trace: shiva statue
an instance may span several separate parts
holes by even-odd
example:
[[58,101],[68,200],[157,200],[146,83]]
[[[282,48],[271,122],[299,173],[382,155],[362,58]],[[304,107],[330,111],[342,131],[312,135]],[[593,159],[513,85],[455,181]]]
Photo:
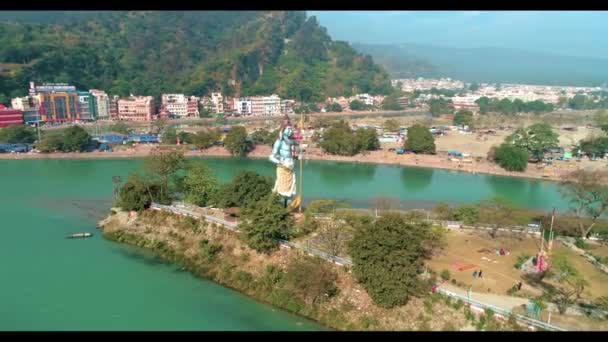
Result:
[[277,173],[277,178],[273,190],[284,198],[285,207],[287,207],[287,201],[293,197],[296,193],[296,182],[294,170],[294,164],[295,148],[296,142],[294,138],[294,129],[291,124],[289,118],[286,116],[281,126],[279,136],[273,145],[273,149],[269,159],[277,165],[276,171]]

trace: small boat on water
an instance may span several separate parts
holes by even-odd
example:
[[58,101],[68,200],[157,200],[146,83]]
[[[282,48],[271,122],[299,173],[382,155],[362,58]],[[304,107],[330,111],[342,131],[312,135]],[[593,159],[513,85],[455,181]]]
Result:
[[87,238],[91,237],[94,235],[90,233],[75,233],[77,234],[72,234],[67,236],[68,239]]

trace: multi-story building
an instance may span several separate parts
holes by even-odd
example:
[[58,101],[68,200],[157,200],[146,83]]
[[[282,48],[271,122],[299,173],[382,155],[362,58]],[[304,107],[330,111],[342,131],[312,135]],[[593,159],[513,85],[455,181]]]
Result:
[[295,104],[295,100],[281,100],[280,103],[281,103],[281,107],[280,112],[284,114],[293,114],[294,112]]
[[190,96],[188,99],[187,104],[187,115],[190,117],[198,117],[199,115],[199,108],[198,110],[199,104],[199,97],[194,96]]
[[235,109],[234,103],[235,105],[235,103],[233,98],[226,97],[225,99],[224,97],[223,107],[224,113],[228,113],[230,114],[234,113]]
[[118,120],[118,105],[119,97],[116,95],[115,95],[110,99],[109,104],[109,109],[110,119],[113,120]]
[[274,94],[270,96],[262,96],[250,97],[248,101],[251,101],[251,115],[256,116],[268,116],[277,115],[281,114],[281,101],[279,95]]
[[5,107],[4,105],[0,104],[0,127],[6,127],[10,125],[21,124],[24,122],[23,117],[23,111],[19,109],[10,109]]
[[214,106],[213,110],[215,114],[216,113],[224,113],[224,101],[223,97],[221,93],[212,93],[211,96],[211,102]]
[[45,122],[54,122],[73,121],[78,118],[78,92],[50,92],[48,93],[39,93],[38,97],[40,105],[41,116],[41,120]]
[[187,97],[183,94],[161,94],[161,107],[167,110],[171,115],[180,117],[184,117],[188,116],[188,101]]
[[93,121],[97,119],[97,110],[93,95],[89,92],[78,92],[78,114],[77,119],[85,121]]
[[132,95],[128,98],[118,100],[118,120],[139,121],[151,121],[155,113],[154,98],[151,96],[134,96]]
[[252,101],[247,99],[243,99],[235,98],[233,101],[234,113],[238,115],[251,115],[252,113]]
[[100,120],[109,120],[111,116],[110,115],[110,101],[108,95],[104,91],[93,89],[89,91],[94,98],[95,107],[97,118]]

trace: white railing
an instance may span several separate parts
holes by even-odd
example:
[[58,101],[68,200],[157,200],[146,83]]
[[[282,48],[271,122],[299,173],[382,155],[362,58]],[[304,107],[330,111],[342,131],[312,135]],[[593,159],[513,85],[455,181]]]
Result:
[[493,305],[484,303],[455,293],[450,291],[445,290],[441,288],[438,288],[437,291],[445,295],[459,299],[465,302],[483,309],[490,309],[496,313],[506,317],[513,315],[516,320],[520,321],[538,328],[551,331],[567,331],[567,330],[544,322],[536,320],[526,316],[518,314],[514,314],[509,310],[497,307]]

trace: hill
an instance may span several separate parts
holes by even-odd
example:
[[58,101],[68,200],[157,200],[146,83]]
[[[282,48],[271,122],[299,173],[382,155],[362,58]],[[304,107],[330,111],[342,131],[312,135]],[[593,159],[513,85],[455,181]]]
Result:
[[252,95],[276,93],[283,97],[307,101],[319,101],[327,96],[346,95],[359,92],[390,93],[390,82],[387,73],[368,56],[361,55],[344,42],[332,41],[325,28],[320,26],[315,17],[307,17],[304,12],[213,11],[105,12],[3,12],[0,18],[0,103],[10,97],[25,95],[29,81],[71,83],[82,89],[98,88],[117,95],[137,94],[158,96],[164,92],[182,92],[199,95],[212,91],[221,91],[227,95]]
[[[358,51],[372,55],[374,59],[384,66],[393,77],[412,77],[407,75],[426,77],[450,77],[470,82],[547,84],[547,85],[598,86],[608,82],[608,59],[581,57],[563,56],[517,49],[495,48],[451,48],[414,44],[386,45],[352,44]],[[426,66],[423,68],[416,66],[415,61],[424,61],[417,64]]]

